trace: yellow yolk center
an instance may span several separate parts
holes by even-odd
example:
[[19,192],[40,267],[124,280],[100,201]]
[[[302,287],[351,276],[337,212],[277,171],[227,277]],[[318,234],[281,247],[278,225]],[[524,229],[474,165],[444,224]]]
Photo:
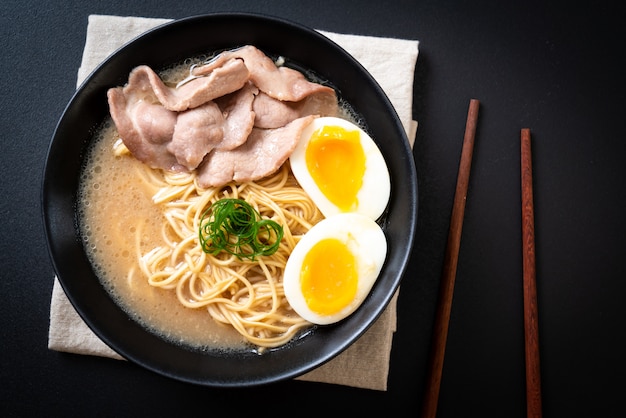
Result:
[[328,238],[320,241],[311,248],[304,260],[300,278],[301,289],[307,304],[312,311],[325,315],[335,314],[350,304],[356,295],[358,280],[356,258],[343,242],[335,238]]
[[307,147],[305,159],[308,169],[315,182],[327,198],[344,212],[352,210],[357,206],[357,194],[362,186],[365,169],[365,155],[360,140],[360,133],[357,129],[349,131],[339,126],[325,126],[314,132]]

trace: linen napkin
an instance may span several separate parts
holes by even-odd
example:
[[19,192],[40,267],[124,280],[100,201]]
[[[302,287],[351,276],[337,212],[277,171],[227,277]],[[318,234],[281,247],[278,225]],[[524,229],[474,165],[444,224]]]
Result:
[[[417,60],[419,41],[333,33],[320,31],[355,57],[377,80],[392,102],[407,132],[412,147],[418,123],[412,120],[412,101],[414,69]],[[397,291],[388,307],[372,327],[353,345],[331,361],[297,378],[301,380],[329,383],[383,391],[387,389],[390,356],[393,336],[396,328]],[[171,20],[126,16],[90,15],[81,65],[78,70],[77,85],[78,87],[96,66],[119,47],[147,30]],[[51,350],[119,359],[124,359],[98,338],[82,320],[67,298],[56,276],[52,288],[48,345]]]

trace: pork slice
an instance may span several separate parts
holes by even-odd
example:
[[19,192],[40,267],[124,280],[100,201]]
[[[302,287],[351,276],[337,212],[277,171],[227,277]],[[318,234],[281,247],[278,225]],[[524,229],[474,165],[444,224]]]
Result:
[[227,59],[238,58],[243,60],[250,73],[250,80],[262,91],[277,100],[297,102],[318,91],[334,92],[332,88],[308,81],[299,71],[286,67],[278,67],[266,54],[250,44],[241,48],[230,51],[226,51],[222,53],[206,65],[197,67],[193,71],[193,75],[201,75],[215,71],[215,67]]
[[298,102],[285,102],[281,101],[261,92],[255,98],[252,108],[255,114],[254,126],[258,128],[269,129],[273,129],[281,127],[298,118],[300,113],[296,106]]
[[108,90],[107,95],[111,117],[115,124],[121,139],[134,157],[153,168],[159,168],[174,171],[186,170],[167,149],[167,145],[171,140],[176,122],[177,114],[164,108],[157,101],[152,101],[150,95],[141,90],[124,89],[120,87]]
[[178,115],[174,129],[171,142],[167,145],[167,150],[175,156],[178,163],[190,170],[195,169],[209,152],[223,141],[224,135],[224,120],[222,112],[215,102],[209,101],[201,106],[181,112]]
[[267,74],[259,74],[258,78],[260,82],[265,88],[258,87],[264,91],[275,92],[274,94],[267,93],[280,100],[293,101],[299,101],[314,93],[323,92],[330,92],[334,93],[334,89],[328,86],[308,81],[303,74],[296,70],[286,67],[279,67],[277,73]]
[[213,72],[217,68],[223,66],[225,62],[234,58],[238,59],[242,58],[241,49],[256,48],[252,46],[248,45],[242,47],[223,51],[201,65],[196,66],[192,68],[191,74],[194,76],[204,76],[208,75]]
[[259,91],[252,83],[249,82],[239,90],[216,100],[216,102],[222,110],[225,119],[223,127],[224,134],[223,139],[216,148],[220,150],[231,150],[243,144],[247,139],[251,132],[254,125],[255,117],[252,107],[253,102]]
[[229,151],[214,150],[209,154],[198,168],[198,184],[202,187],[220,187],[232,181],[239,183],[258,180],[272,174],[279,169],[289,157],[295,148],[300,138],[302,132],[316,116],[307,116],[295,120],[283,127],[275,129],[253,129],[247,141],[241,146]]
[[299,107],[300,117],[311,115],[316,115],[323,117],[331,116],[335,117],[339,115],[339,107],[336,92],[332,89],[328,90],[320,90],[309,95],[303,100],[299,102]]
[[206,76],[193,79],[177,88],[167,86],[151,68],[145,65],[138,66],[131,71],[125,89],[148,91],[152,90],[152,93],[166,109],[173,111],[182,111],[199,106],[216,98],[240,89],[247,81],[249,77],[248,69],[241,59],[232,58]]
[[281,101],[261,92],[256,97],[253,104],[253,110],[255,114],[255,127],[269,129],[281,127],[298,118],[311,115],[321,116],[338,116],[338,102],[334,90],[329,91],[320,91],[310,95],[298,102]]
[[210,74],[212,71],[221,66],[227,61],[238,56],[236,54],[237,48],[229,50],[226,50],[220,53],[201,64],[193,67],[191,74],[197,76],[204,76]]

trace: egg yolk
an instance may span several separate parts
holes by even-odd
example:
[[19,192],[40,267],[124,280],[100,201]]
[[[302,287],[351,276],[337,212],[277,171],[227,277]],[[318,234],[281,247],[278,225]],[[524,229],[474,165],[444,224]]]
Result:
[[306,161],[307,167],[312,177],[324,195],[344,213],[353,210],[357,204],[357,194],[362,186],[365,169],[365,155],[360,140],[360,132],[356,130],[347,130],[338,126],[324,126],[313,133],[306,150]]
[[301,290],[308,307],[317,314],[328,315],[335,314],[351,303],[355,296],[357,291],[358,278],[356,260],[354,255],[343,242],[335,238],[328,238],[320,241],[313,246],[304,258],[300,279]]

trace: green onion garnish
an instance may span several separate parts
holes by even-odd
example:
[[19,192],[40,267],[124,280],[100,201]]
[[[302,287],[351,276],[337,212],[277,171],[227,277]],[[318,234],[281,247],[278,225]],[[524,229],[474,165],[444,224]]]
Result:
[[226,198],[216,201],[203,213],[200,221],[199,236],[200,243],[204,252],[215,255],[223,251],[241,258],[247,258],[253,260],[258,256],[271,255],[278,250],[283,234],[283,228],[275,221],[268,219],[262,219],[260,214],[248,203],[241,199]]

